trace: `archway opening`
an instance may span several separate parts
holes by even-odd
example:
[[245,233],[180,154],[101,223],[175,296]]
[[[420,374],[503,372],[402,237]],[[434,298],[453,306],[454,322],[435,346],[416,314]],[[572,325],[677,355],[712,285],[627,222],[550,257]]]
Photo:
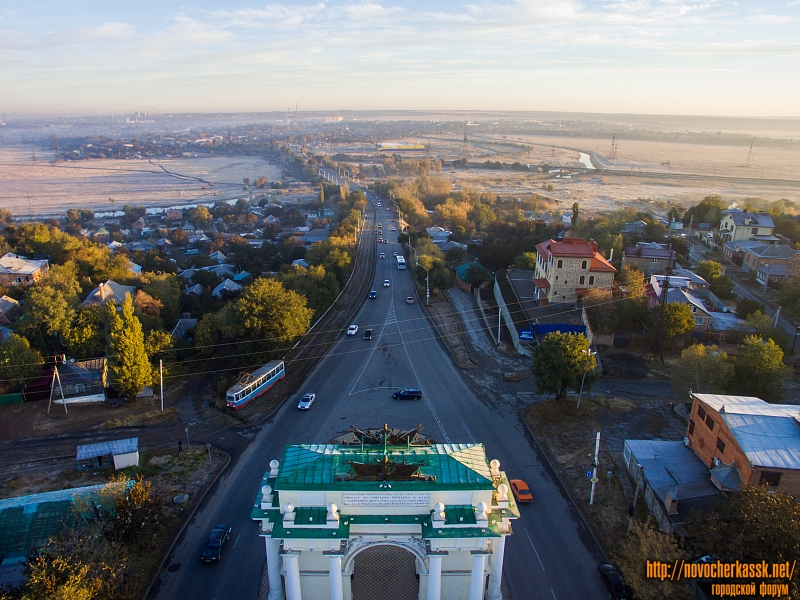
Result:
[[401,547],[390,545],[378,545],[363,550],[354,557],[352,587],[352,594],[353,600],[417,600],[419,593],[419,582],[416,571],[416,559],[413,553]]

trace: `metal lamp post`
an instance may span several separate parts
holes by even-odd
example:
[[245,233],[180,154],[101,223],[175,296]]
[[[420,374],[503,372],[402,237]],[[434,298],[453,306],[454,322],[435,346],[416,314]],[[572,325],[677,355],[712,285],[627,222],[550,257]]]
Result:
[[418,258],[416,250],[409,244],[407,244],[409,249],[414,252],[415,258],[415,265],[418,266],[426,271],[426,307],[429,302],[429,273],[427,268],[426,268],[418,262]]
[[588,350],[581,351],[587,354],[586,365],[583,371],[581,387],[580,388],[579,397],[576,409],[579,409],[580,404],[582,397],[582,393],[584,386],[586,373],[588,370],[588,365],[591,356],[595,356],[597,353],[592,351],[591,349],[586,349]]
[[800,323],[795,323],[796,330],[794,335],[793,342],[791,347],[790,354],[794,354],[794,352],[796,341],[799,334],[800,336]]

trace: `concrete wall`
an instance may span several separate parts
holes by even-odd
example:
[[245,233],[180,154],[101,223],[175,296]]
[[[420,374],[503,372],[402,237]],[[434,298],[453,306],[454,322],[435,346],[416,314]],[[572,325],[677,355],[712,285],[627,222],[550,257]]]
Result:
[[526,356],[531,356],[531,352],[520,343],[519,336],[516,327],[507,307],[498,283],[495,280],[494,287],[494,295],[502,316],[502,318],[511,337],[515,348],[517,352]]

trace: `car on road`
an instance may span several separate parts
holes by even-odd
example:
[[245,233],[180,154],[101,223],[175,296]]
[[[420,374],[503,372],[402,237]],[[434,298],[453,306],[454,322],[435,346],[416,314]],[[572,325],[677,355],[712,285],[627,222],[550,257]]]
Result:
[[406,303],[409,304],[413,304],[414,302],[414,301],[413,297],[410,296],[406,298]]
[[621,574],[616,567],[608,564],[598,566],[598,571],[609,593],[609,597],[613,600],[632,600],[633,596],[630,587],[624,581]]
[[393,252],[393,256],[396,257],[398,256],[398,254],[395,250],[395,252]]
[[380,253],[380,254],[379,258],[381,259],[385,259],[385,253]]
[[315,393],[306,393],[301,399],[298,405],[298,409],[303,410],[308,410],[314,402],[316,397]]
[[532,502],[533,498],[527,483],[519,479],[515,479],[509,481],[512,492],[517,503],[527,503]]
[[384,239],[383,242],[384,244],[388,244],[389,243],[387,239]]
[[384,280],[383,285],[385,287],[390,287],[390,280],[386,279],[388,280]]
[[369,299],[375,299],[377,296],[377,292],[374,290],[369,292]]
[[352,336],[356,334],[358,330],[358,325],[354,324],[348,327],[347,334],[348,336]]
[[396,227],[393,227],[392,226],[391,231],[395,232],[393,231],[396,231]]
[[364,340],[372,340],[373,338],[373,330],[371,329],[367,329],[364,334]]
[[422,398],[422,393],[421,389],[417,388],[405,388],[401,390],[392,394],[393,399],[410,400],[418,400]]
[[231,527],[225,524],[217,524],[211,531],[200,556],[201,561],[205,563],[214,563],[220,560],[223,548],[230,536],[231,531]]

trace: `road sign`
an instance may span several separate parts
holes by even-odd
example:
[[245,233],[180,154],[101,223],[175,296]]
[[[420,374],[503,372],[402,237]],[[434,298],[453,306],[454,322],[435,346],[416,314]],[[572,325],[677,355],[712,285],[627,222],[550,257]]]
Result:
[[528,330],[521,330],[523,331],[519,331],[519,339],[522,340],[530,340],[532,341],[534,339],[533,334],[534,333]]
[[599,481],[597,477],[593,477],[591,480],[592,483],[595,484]]
[[592,471],[586,471],[585,473],[585,477],[587,478],[591,478],[592,476]]

